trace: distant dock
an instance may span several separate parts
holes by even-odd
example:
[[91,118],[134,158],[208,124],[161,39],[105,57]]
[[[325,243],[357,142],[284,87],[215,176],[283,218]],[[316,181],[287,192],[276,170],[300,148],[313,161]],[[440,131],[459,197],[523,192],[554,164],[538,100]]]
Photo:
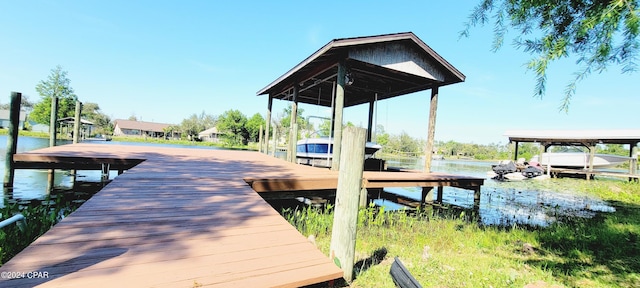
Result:
[[[291,163],[256,152],[222,150],[113,145],[81,143],[47,148],[15,155],[14,160],[17,169],[102,169],[107,162],[112,169],[126,170],[79,208],[0,268],[1,272],[46,272],[47,278],[0,279],[0,286],[21,287],[90,287],[106,283],[111,286],[170,287],[258,287],[296,287],[328,282],[341,278],[343,272],[293,227],[259,195],[286,193],[293,195],[336,189],[337,172]],[[389,172],[365,172],[363,183],[369,189],[412,186],[423,187],[423,199],[435,187],[441,195],[443,186],[453,186],[473,190],[479,199],[479,191],[484,179],[435,173]]]

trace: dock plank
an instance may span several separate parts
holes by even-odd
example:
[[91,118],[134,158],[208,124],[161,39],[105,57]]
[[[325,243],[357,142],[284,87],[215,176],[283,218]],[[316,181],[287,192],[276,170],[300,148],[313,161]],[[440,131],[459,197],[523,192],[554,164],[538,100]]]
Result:
[[[96,287],[100,286],[175,287],[209,286],[216,287],[296,287],[330,281],[341,277],[343,272],[292,226],[258,194],[292,191],[335,190],[339,173],[330,170],[294,164],[256,152],[223,150],[80,143],[47,148],[15,155],[24,167],[67,167],[74,163],[85,167],[99,167],[104,163],[112,163],[119,168],[130,168],[112,181],[74,212],[1,267],[0,271],[40,271],[50,273],[49,279],[0,279],[0,287]],[[435,173],[401,172],[364,172],[367,188],[416,185],[424,187],[457,186],[474,189],[483,183],[483,179]]]
[[[116,178],[74,212],[1,267],[1,271],[41,271],[49,273],[49,278],[15,279],[0,279],[0,286],[21,287],[94,287],[107,285],[146,287],[192,287],[194,283],[223,285],[252,278],[262,286],[294,287],[327,281],[341,277],[342,273],[335,265],[261,198],[242,178],[246,175],[252,177],[267,174],[262,171],[279,170],[288,175],[302,175],[289,163],[254,152],[204,149],[158,148],[93,144],[73,144],[37,150],[17,159],[24,161],[43,161],[34,166],[56,165],[60,167],[72,160],[87,167],[93,165],[91,161],[101,162],[113,157],[112,163],[129,163],[125,159],[145,159],[137,165]],[[293,275],[282,274],[285,278],[272,275],[293,270]]]

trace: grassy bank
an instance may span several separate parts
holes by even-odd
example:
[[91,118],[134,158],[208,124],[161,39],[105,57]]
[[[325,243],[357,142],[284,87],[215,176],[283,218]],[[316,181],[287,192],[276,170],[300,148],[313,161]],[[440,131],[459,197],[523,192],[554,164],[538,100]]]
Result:
[[[19,136],[24,136],[42,138],[49,138],[49,137],[48,133],[42,132],[36,132],[24,130],[20,130],[19,132]],[[8,129],[0,129],[0,135],[7,135],[8,133]]]
[[237,145],[233,146],[225,145],[221,143],[217,143],[204,141],[192,141],[180,139],[170,139],[156,138],[146,137],[148,138],[140,137],[122,137],[114,136],[111,141],[125,142],[148,143],[158,144],[177,145],[192,146],[211,147],[215,147],[227,149],[250,150],[258,150],[258,143],[250,143],[247,145]]
[[[388,212],[371,207],[360,212],[356,248],[356,276],[352,287],[395,287],[388,273],[394,256],[398,256],[422,285],[426,287],[522,287],[528,284],[534,284],[538,287],[550,287],[554,285],[570,287],[640,287],[640,184],[608,180],[589,181],[570,179],[554,179],[539,185],[551,185],[555,187],[572,187],[580,193],[596,195],[617,208],[614,213],[602,213],[591,219],[576,218],[553,224],[547,227],[497,227],[480,225],[476,215],[472,212],[454,209],[440,210],[427,209],[418,213]],[[332,206],[324,210],[312,209],[297,211],[284,211],[285,217],[305,235],[314,235],[319,248],[328,256],[332,221]]]

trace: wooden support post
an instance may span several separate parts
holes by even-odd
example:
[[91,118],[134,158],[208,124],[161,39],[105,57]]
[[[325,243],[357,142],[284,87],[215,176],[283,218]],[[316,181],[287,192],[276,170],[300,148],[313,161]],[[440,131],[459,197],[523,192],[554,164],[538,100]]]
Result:
[[[548,147],[546,145],[544,142],[539,143],[540,147],[539,148],[539,155],[538,159],[541,166],[542,166],[543,159],[543,155],[546,151]],[[551,176],[551,167],[550,163],[551,163],[550,155],[547,157],[546,164],[547,162],[546,166],[544,166],[546,170],[548,176]]]
[[49,131],[50,141],[50,147],[56,146],[57,128],[57,120],[58,102],[58,98],[54,96],[51,100],[51,104],[50,125]]
[[78,143],[81,138],[80,131],[82,125],[81,120],[81,116],[82,104],[80,101],[76,101],[74,122],[73,139],[73,143]]
[[519,142],[517,141],[516,140],[514,144],[513,142],[514,147],[513,152],[514,150],[514,156],[513,160],[517,162],[518,158],[519,146]]
[[373,123],[373,117],[375,105],[376,104],[375,100],[371,100],[369,104],[368,126],[367,135],[367,141],[372,141],[373,131],[374,130]]
[[342,269],[344,273],[344,279],[350,282],[353,280],[353,269],[355,254],[356,233],[360,191],[363,185],[364,151],[366,135],[366,130],[361,128],[351,127],[345,128],[345,136],[342,142],[345,152],[345,157],[342,158],[338,178],[332,234],[330,249],[330,258],[334,260]]
[[443,186],[438,186],[437,189],[437,193],[436,202],[441,203],[443,202]]
[[287,151],[287,158],[289,162],[295,162],[296,156],[296,149],[295,149],[297,138],[297,133],[298,103],[299,86],[297,84],[293,86],[293,97],[291,107],[289,139],[289,143]]
[[425,163],[424,172],[428,173],[431,172],[431,168],[433,149],[434,145],[435,131],[436,122],[437,104],[439,91],[439,87],[437,86],[431,89],[431,97],[429,114],[428,131],[428,135],[427,142],[425,150]]
[[[630,162],[629,169],[629,174],[634,175],[638,174],[637,173],[638,159],[638,148],[637,146],[638,142],[632,142],[634,143],[630,143],[630,159],[629,164]],[[637,176],[636,178],[631,177],[630,176],[629,181],[633,180],[638,181],[638,180]]]
[[474,206],[479,208],[481,195],[481,191],[480,187],[476,187],[474,190]]
[[425,203],[433,203],[434,199],[433,194],[433,187],[422,187],[421,206]]
[[275,155],[277,148],[277,127],[274,127],[273,130],[273,145],[272,156],[276,157],[275,156]]
[[110,164],[108,163],[102,163],[101,166],[101,182],[103,183],[109,180],[110,168]]
[[50,169],[48,170],[48,174],[47,191],[49,191],[49,192],[53,191],[55,182],[55,171],[54,169]]
[[290,135],[289,148],[288,150],[291,151],[289,161],[293,163],[296,163],[297,146],[298,124],[294,123],[292,127]]
[[340,170],[341,145],[342,145],[343,116],[345,88],[345,81],[346,69],[344,61],[339,61],[338,67],[336,87],[334,128],[333,155],[332,161],[331,170],[336,171]]
[[15,172],[13,162],[13,156],[17,150],[18,134],[20,127],[20,117],[21,93],[17,92],[11,92],[10,99],[10,103],[9,122],[7,138],[7,146],[5,160],[5,165],[4,188],[8,188],[13,187],[14,179]]
[[[273,102],[273,98],[270,94],[269,97],[268,102],[268,106],[266,118],[265,141],[264,153],[269,155],[269,135],[271,123],[272,106]],[[276,147],[274,145],[274,151]],[[275,132],[274,130],[274,134],[275,136]],[[275,126],[274,129],[275,131]]]
[[359,207],[362,208],[367,208],[368,206],[368,201],[369,199],[368,194],[368,190],[363,184],[363,186],[360,191],[360,195],[359,200],[360,198]]
[[262,153],[263,151],[263,127],[261,123],[259,130],[258,150],[258,152]]
[[586,177],[587,181],[588,179],[589,181],[594,174],[590,172],[593,172],[593,166],[596,148],[596,144],[594,143],[590,143],[588,148],[590,149],[588,164],[588,171]]

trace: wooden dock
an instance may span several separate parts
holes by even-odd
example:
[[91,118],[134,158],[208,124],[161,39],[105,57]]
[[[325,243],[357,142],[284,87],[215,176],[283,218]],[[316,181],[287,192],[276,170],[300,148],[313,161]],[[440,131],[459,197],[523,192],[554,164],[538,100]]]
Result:
[[[70,215],[1,267],[0,272],[44,272],[48,278],[0,279],[0,287],[94,287],[98,286],[177,287],[297,287],[341,279],[342,271],[274,210],[257,192],[336,189],[337,172],[289,163],[257,152],[204,149],[173,148],[84,143],[53,147],[14,155],[15,167],[30,168],[73,168],[74,163],[88,169],[100,169],[103,163],[109,163],[118,169],[128,169]],[[364,181],[368,187],[420,186],[425,187],[459,186],[478,191],[483,179],[440,174],[388,172],[366,172]]]

